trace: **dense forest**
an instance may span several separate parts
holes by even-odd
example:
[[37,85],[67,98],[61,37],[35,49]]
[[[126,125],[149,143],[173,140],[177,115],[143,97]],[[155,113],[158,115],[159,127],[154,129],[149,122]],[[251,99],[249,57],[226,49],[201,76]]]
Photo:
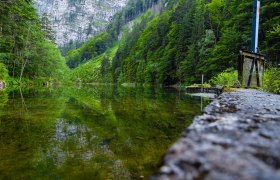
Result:
[[[241,49],[250,50],[251,27],[253,0],[130,0],[126,6],[114,16],[105,31],[101,32],[93,37],[79,48],[70,50],[64,59],[54,43],[53,32],[49,21],[46,16],[39,18],[32,0],[11,0],[0,2],[0,61],[1,79],[8,78],[21,83],[22,79],[36,80],[41,79],[49,81],[68,79],[90,83],[95,82],[128,83],[163,85],[186,84],[198,83],[202,73],[207,80],[228,69],[236,69],[238,54]],[[276,67],[280,62],[280,2],[276,0],[262,0],[261,15],[259,52],[268,56],[269,67]]]
[[13,84],[18,84],[23,81],[32,80],[40,80],[41,82],[48,81],[60,80],[67,78],[68,68],[66,65],[64,57],[61,56],[60,52],[56,47],[54,43],[53,32],[46,16],[44,16],[40,19],[37,14],[37,11],[34,7],[32,0],[11,0],[5,1],[6,0],[0,2],[0,68],[2,79],[7,79],[9,77],[8,81]]
[[[171,0],[167,1],[135,0],[125,7],[122,12],[116,14],[106,32],[104,32],[93,38],[78,49],[69,52],[66,58],[68,65],[72,68],[77,68],[72,71],[72,79],[78,78],[86,82],[103,82],[105,77],[105,82],[160,84],[167,85],[196,83],[200,78],[201,74],[204,74],[207,80],[225,70],[231,68],[236,69],[239,50],[250,50],[251,26],[253,4],[253,0]],[[279,62],[280,38],[280,2],[277,0],[263,0],[261,11],[260,38],[259,49],[260,53],[266,54],[269,60],[269,64],[276,66]]]

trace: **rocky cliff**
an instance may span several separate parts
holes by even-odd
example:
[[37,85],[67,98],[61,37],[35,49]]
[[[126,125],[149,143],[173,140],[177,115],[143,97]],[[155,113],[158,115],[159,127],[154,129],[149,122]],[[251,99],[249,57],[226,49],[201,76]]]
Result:
[[46,13],[49,19],[52,23],[53,29],[55,31],[55,35],[56,43],[61,46],[70,42],[84,42],[90,37],[97,32],[105,28],[105,27],[110,20],[112,16],[122,8],[127,2],[127,0],[36,0],[36,4],[38,11],[40,15]]

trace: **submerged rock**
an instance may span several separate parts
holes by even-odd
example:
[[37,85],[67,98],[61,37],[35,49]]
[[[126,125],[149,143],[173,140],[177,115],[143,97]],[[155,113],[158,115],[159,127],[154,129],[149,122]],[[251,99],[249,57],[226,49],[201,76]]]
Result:
[[262,92],[255,90],[241,90],[236,92],[224,93],[204,109],[203,115],[196,117],[190,127],[186,129],[182,136],[169,150],[164,159],[164,164],[156,174],[150,178],[153,180],[176,179],[220,179],[224,180],[231,179],[280,179],[280,117],[280,95]]

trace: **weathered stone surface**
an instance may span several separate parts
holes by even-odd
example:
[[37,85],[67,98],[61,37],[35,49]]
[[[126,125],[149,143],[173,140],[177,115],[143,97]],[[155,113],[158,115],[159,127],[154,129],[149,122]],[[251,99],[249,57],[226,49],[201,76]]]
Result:
[[41,16],[45,12],[52,23],[52,29],[54,30],[55,34],[56,43],[61,46],[70,42],[84,42],[86,41],[95,34],[105,29],[114,14],[118,12],[127,4],[128,0],[35,0],[38,11]]
[[0,82],[0,90],[4,89],[5,87],[5,82],[1,81]]
[[208,179],[222,180],[241,179],[280,179],[280,95],[262,92],[255,90],[241,90],[228,93],[224,93],[217,99],[204,109],[203,115],[197,116],[190,127],[186,129],[182,136],[169,150],[164,159],[164,164],[156,174],[150,178],[153,180],[160,179],[160,180],[171,179]]

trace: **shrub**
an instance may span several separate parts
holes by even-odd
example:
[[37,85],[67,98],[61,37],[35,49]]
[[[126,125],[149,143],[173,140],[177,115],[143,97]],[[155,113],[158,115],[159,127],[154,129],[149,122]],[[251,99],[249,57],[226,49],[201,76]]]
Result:
[[[1,90],[0,93],[0,106],[1,108],[5,106],[7,104],[8,100],[8,95],[7,91],[3,90]],[[2,113],[4,112],[0,112],[0,116],[1,114]]]
[[237,84],[241,84],[239,83],[238,82],[238,75],[237,70],[232,69],[234,68],[230,68],[228,69],[227,69],[221,73],[214,77],[209,81],[211,84],[223,86],[230,87],[236,86]]
[[276,93],[280,93],[280,68],[270,68],[265,71],[263,84],[263,89],[266,91],[268,91]]
[[5,82],[7,80],[8,76],[8,71],[3,63],[0,63],[0,81],[4,81]]

